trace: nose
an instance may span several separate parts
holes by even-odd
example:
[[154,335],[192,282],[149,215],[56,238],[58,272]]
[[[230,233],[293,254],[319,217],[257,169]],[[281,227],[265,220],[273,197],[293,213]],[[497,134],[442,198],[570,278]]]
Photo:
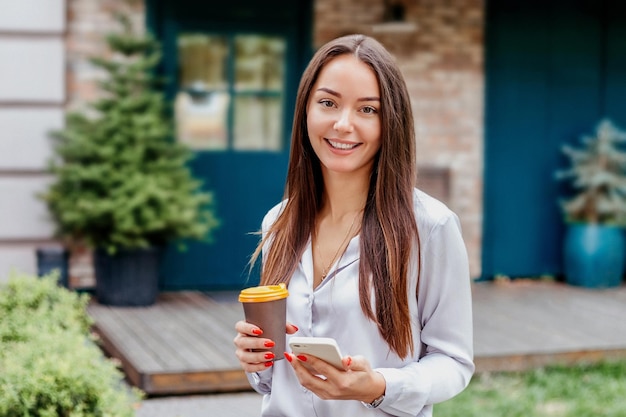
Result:
[[340,113],[338,120],[335,123],[333,127],[336,131],[346,133],[350,133],[355,129],[352,123],[350,111],[347,109]]

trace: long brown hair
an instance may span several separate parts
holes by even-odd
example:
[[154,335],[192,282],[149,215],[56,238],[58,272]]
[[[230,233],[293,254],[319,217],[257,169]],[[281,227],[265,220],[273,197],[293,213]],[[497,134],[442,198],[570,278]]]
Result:
[[[374,162],[361,228],[359,279],[360,303],[365,316],[377,323],[381,336],[401,358],[414,351],[409,310],[409,263],[412,250],[416,246],[419,260],[419,236],[413,210],[413,190],[416,178],[415,134],[410,100],[404,79],[391,54],[374,38],[356,34],[338,38],[324,45],[316,52],[302,76],[296,99],[290,155],[284,196],[285,204],[280,215],[264,236],[251,258],[252,265],[261,253],[263,246],[269,242],[269,250],[265,253],[261,275],[261,285],[268,285],[283,282],[288,283],[297,266],[315,225],[315,218],[321,206],[324,185],[319,161],[311,146],[308,135],[306,110],[312,88],[322,68],[335,57],[346,54],[352,54],[371,67],[378,79],[381,98],[381,147]],[[375,313],[372,308],[371,299],[372,290],[375,298]]]

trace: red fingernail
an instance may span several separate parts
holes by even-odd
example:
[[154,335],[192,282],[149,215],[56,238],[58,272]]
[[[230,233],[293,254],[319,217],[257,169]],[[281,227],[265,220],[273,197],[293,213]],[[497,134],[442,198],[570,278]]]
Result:
[[263,332],[261,329],[254,329],[253,328],[252,333],[256,335],[260,335],[264,333]]
[[292,325],[295,329],[297,331],[300,329],[295,325],[292,324]]
[[272,341],[266,341],[264,344],[265,347],[274,347],[275,345],[276,344]]
[[265,367],[269,367],[273,365],[273,362],[265,362]]
[[297,355],[297,358],[301,361],[306,362],[307,360],[307,358],[305,356],[301,355]]
[[292,357],[286,352],[285,351],[284,355],[286,359],[290,362],[292,362]]
[[352,358],[350,357],[348,357],[347,362],[347,366],[351,366],[350,365],[352,361]]
[[274,359],[275,355],[274,354],[270,352],[271,353],[266,353],[264,356],[265,359]]

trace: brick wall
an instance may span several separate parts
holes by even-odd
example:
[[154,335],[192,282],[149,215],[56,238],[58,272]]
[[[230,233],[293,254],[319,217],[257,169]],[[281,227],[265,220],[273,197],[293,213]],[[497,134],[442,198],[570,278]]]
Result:
[[[83,108],[86,103],[94,101],[98,96],[99,90],[96,82],[104,77],[103,72],[92,65],[89,61],[89,57],[95,56],[106,57],[109,53],[105,40],[105,34],[119,30],[119,26],[114,17],[116,12],[125,12],[131,17],[135,28],[140,31],[145,30],[145,10],[143,1],[129,0],[68,0],[67,8],[68,22],[65,40],[67,55],[67,94],[66,109],[71,110]],[[93,267],[92,252],[85,248],[73,248],[70,257],[69,282],[72,287],[92,287],[95,283]]]
[[68,0],[68,26],[66,34],[67,62],[67,78],[68,82],[67,101],[68,108],[80,108],[87,102],[91,102],[97,98],[98,92],[96,81],[102,78],[103,73],[89,62],[89,56],[97,56],[106,57],[109,51],[104,38],[107,33],[118,30],[119,26],[114,19],[114,13],[120,11],[128,13],[133,21],[134,27],[140,30],[145,30],[145,10],[143,1],[139,0]]
[[[316,0],[314,12],[314,40],[316,48],[336,36],[358,32],[373,36],[386,46],[395,56],[405,77],[412,99],[418,144],[418,161],[420,166],[448,169],[450,174],[450,197],[447,203],[460,217],[469,254],[472,277],[479,277],[481,272],[483,161],[483,110],[484,88],[483,53],[484,0],[399,0],[394,1],[374,0]],[[405,18],[399,22],[386,19],[385,3],[398,3],[404,6]]]
[[[314,43],[316,47],[337,36],[349,33],[361,32],[376,37],[395,55],[406,79],[412,98],[418,141],[418,161],[421,167],[449,172],[449,198],[446,202],[460,217],[469,254],[472,277],[478,277],[481,272],[483,161],[483,101],[484,90],[483,53],[484,0],[395,0],[404,6],[405,17],[402,22],[388,21],[385,4],[395,1],[375,0],[316,0],[314,8]],[[67,52],[68,56],[68,106],[77,107],[94,98],[97,92],[94,82],[101,76],[88,62],[86,57],[94,53],[103,54],[107,51],[102,36],[115,27],[111,11],[129,9],[139,26],[143,26],[145,9],[142,1],[108,0],[68,0]]]

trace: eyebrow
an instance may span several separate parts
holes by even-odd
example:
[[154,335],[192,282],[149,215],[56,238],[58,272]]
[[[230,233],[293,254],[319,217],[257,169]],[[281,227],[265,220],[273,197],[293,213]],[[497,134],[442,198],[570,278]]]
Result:
[[[343,97],[340,93],[328,88],[322,87],[315,90],[318,91],[323,91],[335,96],[339,98]],[[362,97],[357,100],[359,101],[380,101],[380,97]]]

